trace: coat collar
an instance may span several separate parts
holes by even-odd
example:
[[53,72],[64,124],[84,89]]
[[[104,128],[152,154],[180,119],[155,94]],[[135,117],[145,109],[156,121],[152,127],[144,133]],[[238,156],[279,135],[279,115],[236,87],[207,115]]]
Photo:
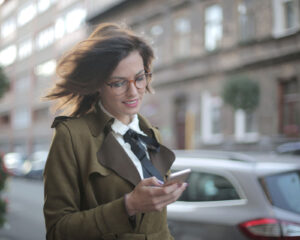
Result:
[[[113,118],[108,116],[101,110],[99,106],[96,106],[95,111],[85,116],[85,118],[92,135],[96,138],[102,132],[106,133],[97,155],[98,162],[103,166],[111,170],[134,185],[136,185],[141,181],[140,176],[136,168],[127,154],[117,141],[113,135],[110,130],[109,132],[110,126],[113,122]],[[166,175],[172,164],[175,159],[174,153],[163,145],[162,144],[158,153],[150,151],[150,158],[152,162],[162,176]],[[138,114],[140,127],[148,136],[155,137],[159,141],[158,131],[154,130],[152,126],[149,121],[142,116]]]
[[90,130],[92,135],[95,137],[96,137],[113,123],[113,118],[104,113],[97,104],[96,104],[93,112],[91,112],[84,117]]
[[[117,141],[110,131],[105,138],[97,154],[97,158],[99,163],[103,166],[113,171],[124,179],[131,183],[135,186],[139,183],[141,179],[139,174],[136,168],[131,160],[125,151],[122,147]],[[151,151],[149,152],[150,158],[153,164],[162,176],[167,176],[166,175],[172,164],[175,158],[174,153],[164,146],[162,144],[160,147],[160,151],[156,153],[157,152]]]
[[[114,119],[113,117],[109,116],[102,111],[100,107],[96,103],[95,107],[95,111],[91,112],[84,117],[90,130],[92,135],[96,138],[100,133],[105,131],[105,129],[109,129]],[[159,136],[158,136],[156,131],[154,131],[152,126],[148,120],[142,116],[143,115],[138,114],[140,129],[144,132],[149,136],[155,137],[158,141],[159,140]]]

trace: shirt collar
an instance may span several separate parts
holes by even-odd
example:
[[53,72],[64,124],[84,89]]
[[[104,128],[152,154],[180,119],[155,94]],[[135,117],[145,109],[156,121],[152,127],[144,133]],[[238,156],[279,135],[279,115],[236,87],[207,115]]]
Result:
[[[100,133],[104,131],[105,128],[109,126],[109,128],[114,121],[114,118],[109,116],[105,113],[103,111],[100,107],[99,104],[95,104],[93,111],[92,111],[87,114],[83,116],[84,121],[86,122],[93,136],[95,137],[99,136]],[[147,135],[149,136],[153,136],[154,135],[157,140],[161,140],[158,132],[155,128],[154,129],[148,120],[141,115],[137,114],[138,121],[138,125],[143,132]]]
[[116,118],[105,109],[103,105],[99,101],[99,105],[102,111],[110,117],[114,118],[114,122],[112,123],[111,128],[114,132],[123,136],[127,131],[129,128],[137,132],[138,133],[145,135],[141,130],[139,126],[139,121],[138,116],[136,113],[133,117],[132,121],[127,125],[123,123]]

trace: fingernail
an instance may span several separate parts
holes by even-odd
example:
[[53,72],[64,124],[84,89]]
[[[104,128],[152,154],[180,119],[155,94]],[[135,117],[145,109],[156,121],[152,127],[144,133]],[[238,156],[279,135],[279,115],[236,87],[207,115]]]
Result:
[[188,183],[184,183],[184,186],[187,187],[188,187],[189,184]]

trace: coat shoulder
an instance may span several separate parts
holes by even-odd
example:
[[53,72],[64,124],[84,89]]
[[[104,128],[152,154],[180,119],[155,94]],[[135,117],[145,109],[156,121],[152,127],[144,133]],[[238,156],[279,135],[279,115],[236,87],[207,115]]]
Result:
[[51,128],[56,128],[60,125],[65,125],[65,127],[66,127],[73,132],[79,131],[83,129],[85,129],[86,124],[84,120],[80,117],[72,117],[64,116],[60,116],[55,118],[51,126]]
[[56,116],[51,126],[51,128],[56,128],[60,123],[65,122],[66,122],[71,119],[74,119],[74,117],[64,116],[58,116],[57,118]]

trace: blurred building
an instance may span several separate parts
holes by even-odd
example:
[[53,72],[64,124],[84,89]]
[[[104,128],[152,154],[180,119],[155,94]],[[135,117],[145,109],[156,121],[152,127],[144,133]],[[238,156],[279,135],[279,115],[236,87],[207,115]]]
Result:
[[86,36],[85,18],[86,18],[89,5],[88,1],[65,0],[61,1],[55,0],[5,0],[0,6],[0,63],[9,77],[11,83],[9,91],[0,101],[0,151],[6,152],[11,151],[16,151],[25,153],[29,153],[37,150],[48,149],[52,135],[52,130],[49,128],[53,119],[49,111],[49,103],[41,101],[40,98],[53,83],[55,79],[55,72],[56,62],[62,53]]
[[[0,149],[6,151],[25,147],[27,152],[49,145],[52,133],[49,127],[52,120],[48,110],[49,104],[38,101],[38,97],[55,79],[54,72],[56,60],[62,53],[88,34],[98,23],[110,21],[125,23],[145,37],[152,43],[157,57],[153,68],[155,95],[147,95],[142,111],[155,125],[159,126],[166,144],[174,148],[208,148],[234,150],[271,150],[282,142],[300,140],[300,47],[300,0],[294,0],[158,0],[116,0],[112,1],[38,0],[24,1],[10,0],[3,3],[0,8],[1,19],[0,60],[11,80],[11,89],[1,101],[0,112]],[[222,100],[222,94],[225,82],[236,74],[246,76],[259,84],[260,92],[260,103],[256,110],[249,112],[233,109]]]

